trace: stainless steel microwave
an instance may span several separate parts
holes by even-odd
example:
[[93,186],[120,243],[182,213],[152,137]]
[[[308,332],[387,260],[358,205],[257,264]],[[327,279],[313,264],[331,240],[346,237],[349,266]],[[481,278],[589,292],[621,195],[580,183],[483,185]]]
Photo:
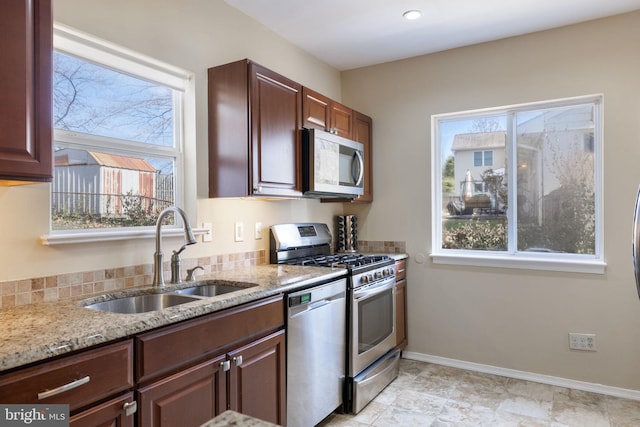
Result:
[[353,198],[363,194],[364,170],[364,153],[362,144],[325,131],[314,129],[302,129],[303,178],[303,192],[305,196],[326,198],[330,197]]

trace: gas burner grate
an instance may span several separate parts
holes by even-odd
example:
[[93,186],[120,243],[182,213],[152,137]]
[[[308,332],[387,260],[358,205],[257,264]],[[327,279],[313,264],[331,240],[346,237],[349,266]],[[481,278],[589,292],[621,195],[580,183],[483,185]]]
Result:
[[305,257],[288,261],[287,264],[293,265],[310,266],[337,267],[352,268],[375,264],[381,262],[387,261],[389,257],[385,255],[365,255],[356,253],[354,254],[351,253],[347,254],[326,255]]

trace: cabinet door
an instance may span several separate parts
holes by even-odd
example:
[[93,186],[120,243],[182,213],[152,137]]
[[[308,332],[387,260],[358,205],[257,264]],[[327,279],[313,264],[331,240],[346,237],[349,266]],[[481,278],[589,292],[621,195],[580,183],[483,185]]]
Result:
[[330,107],[331,127],[333,133],[348,139],[353,139],[353,110],[343,105],[336,102],[332,102]]
[[[139,418],[139,425],[145,427],[171,427],[175,426],[186,427],[197,427],[225,411],[227,406],[226,393],[227,384],[226,377],[222,364],[226,359],[226,354],[180,372],[138,390]],[[168,347],[167,351],[172,351]]]
[[251,343],[229,354],[231,364],[229,386],[230,409],[276,424],[283,425],[286,411],[285,402],[285,344],[284,329],[278,332]]
[[3,97],[0,107],[0,180],[6,184],[16,183],[5,181],[10,180],[41,182],[51,181],[52,176],[52,21],[51,0],[14,0],[1,2],[0,11],[0,49],[4,55],[0,64],[0,91]]
[[133,402],[133,393],[130,392],[124,395],[86,410],[75,415],[70,418],[70,427],[133,427],[135,414],[130,415],[126,415],[124,406]]
[[254,63],[249,63],[249,73],[251,81],[250,89],[251,145],[251,153],[252,157],[251,168],[254,195],[266,195],[300,197],[302,192],[301,151],[300,141],[302,86]]
[[325,96],[303,86],[303,127],[310,129],[311,128],[329,131],[330,127],[331,114],[330,107],[331,100]]
[[372,182],[373,178],[372,167],[372,120],[370,117],[358,112],[354,112],[354,140],[363,144],[364,150],[364,158],[365,162],[364,171],[364,193],[353,200],[353,202],[369,203],[373,201],[373,195]]

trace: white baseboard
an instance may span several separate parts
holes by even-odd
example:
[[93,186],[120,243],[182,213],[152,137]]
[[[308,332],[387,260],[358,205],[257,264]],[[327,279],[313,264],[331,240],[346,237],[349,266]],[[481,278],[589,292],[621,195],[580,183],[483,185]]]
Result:
[[413,352],[403,352],[402,357],[406,359],[414,360],[479,372],[551,385],[607,395],[622,398],[640,401],[640,391],[615,387],[552,376],[510,369],[436,356]]

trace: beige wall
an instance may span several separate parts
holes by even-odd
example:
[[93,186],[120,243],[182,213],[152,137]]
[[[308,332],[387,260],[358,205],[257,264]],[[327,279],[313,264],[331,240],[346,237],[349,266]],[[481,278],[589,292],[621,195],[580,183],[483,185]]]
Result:
[[[195,154],[187,158],[187,169],[193,171],[187,190],[199,199],[187,207],[194,226],[206,222],[213,222],[214,238],[212,243],[202,243],[188,248],[182,255],[187,258],[216,254],[268,249],[268,229],[261,240],[253,240],[253,224],[259,220],[266,227],[277,222],[308,220],[331,222],[334,215],[342,212],[342,204],[323,204],[314,200],[276,201],[234,200],[209,200],[207,170],[207,88],[206,71],[208,67],[244,58],[249,58],[290,78],[338,100],[342,97],[339,72],[304,52],[228,6],[221,0],[109,0],[54,0],[54,19],[59,22],[194,73],[196,82],[196,119]],[[49,184],[40,184],[26,187],[0,188],[0,281],[13,280],[63,273],[153,263],[154,241],[149,239],[80,245],[42,246],[38,237],[48,232]],[[245,242],[233,242],[233,223],[238,220],[245,223]],[[165,257],[181,240],[176,238],[164,244]]]
[[[406,240],[411,259],[408,268],[409,351],[618,387],[640,390],[640,302],[636,293],[631,262],[631,223],[636,189],[640,181],[640,58],[640,12],[603,20],[346,72],[343,76],[343,101],[372,115],[374,122],[374,176],[375,202],[370,208],[350,209],[361,214],[359,238],[370,240]],[[439,265],[416,262],[416,254],[429,254],[431,235],[430,115],[434,114],[596,93],[604,93],[604,218],[606,274],[596,275]],[[596,353],[568,351],[568,332],[596,333],[598,349]]]

